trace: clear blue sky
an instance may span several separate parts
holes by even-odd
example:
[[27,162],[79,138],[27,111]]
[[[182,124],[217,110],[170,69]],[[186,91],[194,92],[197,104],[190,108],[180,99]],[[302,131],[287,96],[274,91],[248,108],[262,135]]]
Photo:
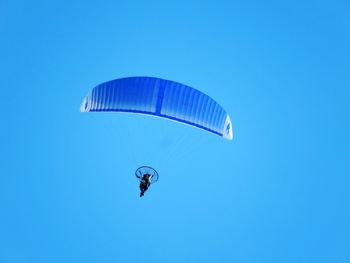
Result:
[[[0,263],[111,262],[205,262],[269,263],[292,262],[343,263],[350,262],[349,125],[350,77],[350,4],[348,0],[320,1],[45,1],[0,0],[0,13],[1,148],[0,185]],[[108,113],[79,113],[79,107],[86,93],[101,82],[127,76],[153,76],[181,82],[205,92],[221,104],[231,114],[235,138],[230,142],[198,129],[151,117]],[[160,172],[160,179],[141,200],[138,196],[138,186],[132,172],[140,165],[152,165]]]

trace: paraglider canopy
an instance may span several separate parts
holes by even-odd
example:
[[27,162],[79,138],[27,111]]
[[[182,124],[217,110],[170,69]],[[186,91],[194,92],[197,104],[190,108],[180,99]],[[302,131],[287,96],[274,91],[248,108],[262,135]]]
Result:
[[227,112],[212,98],[198,90],[177,82],[151,77],[128,77],[105,82],[98,85],[85,97],[80,109],[83,112],[107,112],[107,111],[143,114],[165,118],[184,123],[207,131],[229,140],[233,139],[233,133],[231,120]]

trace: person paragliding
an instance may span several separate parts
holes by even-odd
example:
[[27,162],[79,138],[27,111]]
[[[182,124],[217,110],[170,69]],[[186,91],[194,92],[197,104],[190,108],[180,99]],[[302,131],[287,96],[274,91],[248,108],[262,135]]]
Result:
[[[233,140],[233,134],[232,123],[229,115],[224,108],[211,97],[198,90],[191,87],[174,81],[151,77],[136,77],[138,76],[115,79],[101,83],[94,87],[85,97],[80,108],[80,112],[123,112],[133,114],[140,114],[158,117],[190,125],[193,127],[199,128],[228,140]],[[142,166],[136,170],[136,176],[140,183],[140,197],[144,196],[145,193],[153,183],[157,182],[159,175],[153,168],[146,166]]]
[[142,178],[141,179],[139,187],[140,187],[140,197],[144,196],[144,194],[148,189],[151,184],[150,180],[152,176],[149,174],[144,174]]
[[137,169],[135,173],[136,178],[140,181],[139,187],[140,189],[140,197],[144,196],[144,194],[148,189],[152,183],[154,183],[158,181],[159,176],[157,172],[154,168],[147,166],[142,166]]

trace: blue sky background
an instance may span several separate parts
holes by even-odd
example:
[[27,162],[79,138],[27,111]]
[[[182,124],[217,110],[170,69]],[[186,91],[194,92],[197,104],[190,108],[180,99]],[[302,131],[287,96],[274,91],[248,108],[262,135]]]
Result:
[[[35,262],[260,262],[350,262],[349,156],[350,42],[350,3],[346,1],[39,1],[0,0],[0,52],[1,110],[0,223],[0,263]],[[231,115],[236,138],[230,142],[198,129],[156,118],[124,114],[102,113],[80,113],[79,108],[85,94],[100,82],[127,76],[153,76],[178,81],[203,91],[220,103]],[[153,165],[160,172],[160,179],[141,200],[133,172],[139,165]]]

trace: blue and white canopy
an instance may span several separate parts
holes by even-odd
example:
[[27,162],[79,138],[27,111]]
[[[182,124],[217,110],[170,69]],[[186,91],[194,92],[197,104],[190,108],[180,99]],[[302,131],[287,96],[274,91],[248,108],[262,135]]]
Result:
[[105,82],[95,87],[85,98],[80,108],[81,112],[90,112],[107,111],[137,113],[151,115],[166,118],[191,125],[213,133],[232,141],[233,136],[232,125],[230,118],[226,111],[215,101],[207,95],[191,87],[172,81],[151,77],[128,77]]

